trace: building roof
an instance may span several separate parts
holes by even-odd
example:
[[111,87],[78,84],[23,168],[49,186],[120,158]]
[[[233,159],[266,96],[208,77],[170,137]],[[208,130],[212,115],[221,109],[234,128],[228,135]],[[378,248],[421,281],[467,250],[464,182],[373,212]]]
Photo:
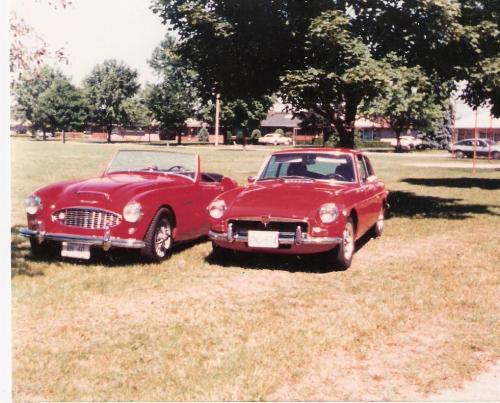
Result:
[[294,128],[299,127],[301,121],[297,118],[293,118],[291,114],[283,113],[269,113],[266,119],[261,121],[261,127],[281,127]]

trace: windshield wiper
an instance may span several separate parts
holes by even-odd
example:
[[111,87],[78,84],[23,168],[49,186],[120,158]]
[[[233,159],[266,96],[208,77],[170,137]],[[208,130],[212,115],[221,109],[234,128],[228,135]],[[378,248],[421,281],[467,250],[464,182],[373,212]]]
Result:
[[283,176],[279,178],[280,180],[293,179],[297,179],[309,181],[316,181],[316,179],[309,177],[302,176],[296,175],[291,175],[287,176]]

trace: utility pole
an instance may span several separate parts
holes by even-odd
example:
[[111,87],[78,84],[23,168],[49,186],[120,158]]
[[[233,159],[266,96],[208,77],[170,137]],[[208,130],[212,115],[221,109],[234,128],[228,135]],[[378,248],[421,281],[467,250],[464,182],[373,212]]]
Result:
[[478,114],[478,110],[476,107],[475,114],[475,123],[474,132],[473,151],[473,172],[475,175],[476,171],[476,157],[477,141],[478,133],[477,126]]
[[219,143],[219,125],[220,105],[220,95],[218,92],[216,95],[216,105],[215,124],[215,146],[217,147]]

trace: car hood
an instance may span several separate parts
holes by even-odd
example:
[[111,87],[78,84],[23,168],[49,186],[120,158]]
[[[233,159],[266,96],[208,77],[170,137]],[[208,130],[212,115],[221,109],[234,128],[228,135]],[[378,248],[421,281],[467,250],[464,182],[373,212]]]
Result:
[[83,180],[68,182],[52,185],[37,191],[37,194],[42,194],[46,197],[65,202],[63,204],[96,205],[103,207],[119,204],[124,204],[131,200],[136,198],[143,193],[167,186],[171,187],[186,186],[193,182],[188,179],[172,175],[144,174],[126,173],[128,174],[116,174]]
[[292,182],[278,180],[274,181],[259,182],[245,188],[235,195],[228,207],[228,217],[259,217],[263,215],[270,215],[271,217],[294,218],[304,218],[316,213],[321,204],[329,202],[335,202],[339,200],[341,195],[351,190],[353,185],[334,184],[303,181]]

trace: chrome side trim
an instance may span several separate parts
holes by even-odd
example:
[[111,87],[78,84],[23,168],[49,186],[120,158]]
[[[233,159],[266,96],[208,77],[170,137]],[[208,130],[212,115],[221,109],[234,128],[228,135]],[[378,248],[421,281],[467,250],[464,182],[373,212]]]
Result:
[[[310,237],[306,234],[302,234],[300,244],[296,234],[297,233],[280,233],[278,238],[279,244],[298,245],[318,245],[339,244],[343,241],[341,237]],[[208,235],[211,240],[217,241],[236,242],[240,242],[244,243],[248,242],[248,236],[233,235],[230,239],[227,232],[222,233],[218,232],[210,231]]]
[[109,232],[106,232],[103,237],[93,237],[74,235],[51,233],[47,233],[43,231],[37,231],[26,228],[21,228],[20,233],[22,236],[30,238],[37,238],[39,242],[41,242],[46,239],[55,241],[64,242],[64,241],[69,242],[81,243],[93,246],[100,246],[107,250],[111,247],[134,248],[143,248],[145,245],[144,241],[133,239],[122,239],[110,237]]

